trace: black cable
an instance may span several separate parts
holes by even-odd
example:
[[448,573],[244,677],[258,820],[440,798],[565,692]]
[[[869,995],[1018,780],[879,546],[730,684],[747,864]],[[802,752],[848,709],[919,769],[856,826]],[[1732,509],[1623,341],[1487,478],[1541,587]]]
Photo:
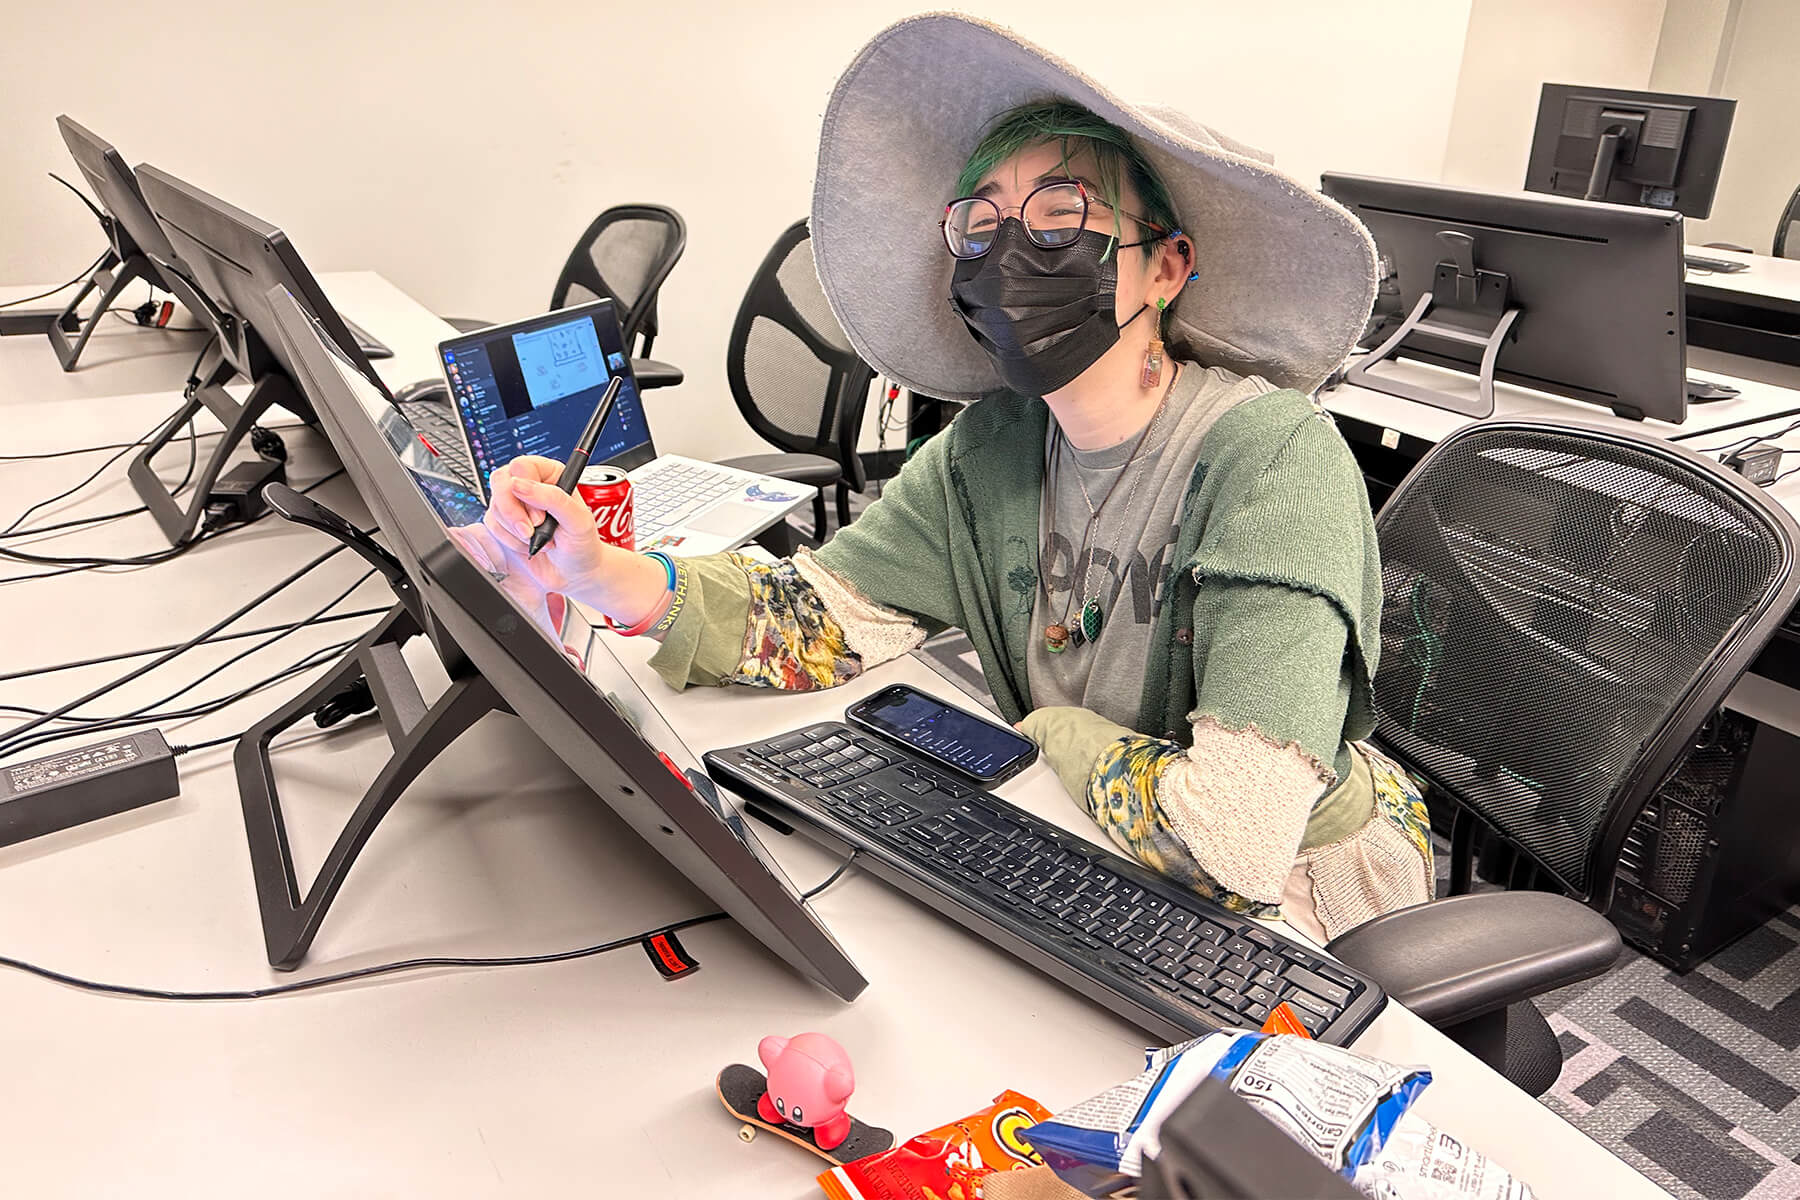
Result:
[[167,723],[182,723],[210,716],[278,683],[330,661],[355,645],[356,638],[317,648],[274,674],[247,685],[229,694],[199,703],[187,709],[145,714],[121,719],[99,719],[72,727],[38,732],[11,749],[10,753],[60,741]]
[[835,871],[822,882],[801,895],[802,901],[808,901],[826,890],[836,882],[854,863],[861,852],[860,848],[852,848],[851,853],[838,867]]
[[110,221],[107,215],[77,187],[61,176],[53,172],[47,172],[50,178],[61,184],[78,198],[108,233],[110,238]]
[[[487,968],[550,964],[587,958],[637,944],[658,935],[674,933],[728,918],[724,911],[712,911],[634,934],[578,949],[526,956],[480,957],[428,956],[364,967],[265,988],[185,992],[92,981],[6,956],[0,956],[0,965],[83,991],[132,998],[180,1001],[231,1001],[260,999],[301,992],[377,976],[432,967]],[[823,883],[801,896],[808,900],[836,881],[858,856],[856,851]]]
[[47,298],[87,280],[111,252],[110,249],[97,257],[78,275],[61,285],[35,295],[8,301],[0,302],[0,308],[12,307]]
[[[147,505],[140,505],[133,508],[110,513],[70,519],[48,525],[40,525],[25,529],[11,529],[0,537],[20,538],[94,526],[132,517],[149,511]],[[186,490],[192,481],[197,465],[197,435],[194,418],[187,421],[189,459],[182,478],[171,492],[171,496],[178,496]]]
[[[147,656],[176,648],[179,642],[1,674],[0,683],[108,663],[130,658]],[[279,624],[265,626],[250,630],[221,634],[206,640],[205,644],[213,644],[263,635],[287,627]],[[322,624],[370,616],[378,616],[390,610],[389,606],[365,609],[321,617],[312,623]]]
[[[332,608],[339,604],[376,573],[373,567],[360,576],[344,590],[313,612],[279,628],[261,641],[241,651],[212,668],[177,691],[126,713],[111,717],[103,717],[65,713],[57,720],[92,724],[104,721],[120,721],[132,718],[143,720],[155,719],[143,714],[172,702],[245,658],[318,621]],[[0,705],[0,711],[22,712],[31,715],[44,715],[44,711],[16,706]]]
[[[206,716],[314,665],[325,657],[343,652],[354,646],[358,639],[349,639],[315,649],[275,674],[221,697],[195,703],[190,708],[108,716],[68,716],[57,718],[59,722],[73,723],[69,728],[53,731],[41,731],[26,740],[33,745],[50,740],[166,721],[187,721]],[[41,710],[18,710],[13,705],[5,708],[41,714]]]
[[91,691],[83,696],[0,736],[0,753],[8,752],[19,736],[58,717],[63,716],[115,688],[128,684],[179,656],[236,621],[347,547],[339,544],[324,552],[198,635],[149,663]]
[[[0,455],[0,463],[16,461],[46,460],[116,449],[129,449],[142,444],[141,441],[134,443],[112,443],[45,453],[12,455]],[[258,427],[273,431],[309,428],[304,422],[289,422]],[[226,430],[220,429],[200,433],[198,437],[207,438],[221,436]]]
[[90,484],[114,463],[164,430],[172,420],[172,416],[160,420],[149,430],[108,459],[83,480],[57,495],[38,502],[25,510],[0,532],[0,536],[11,535],[33,513],[46,506],[66,498]]
[[[255,524],[270,516],[273,510],[267,510],[258,516],[247,521],[203,528],[199,534],[177,545],[136,558],[104,559],[61,558],[31,555],[0,549],[0,557],[53,564],[71,563],[76,565],[61,565],[54,570],[19,576],[0,577],[0,586],[54,577],[71,573],[109,568],[139,568],[171,560],[202,544],[226,533]],[[298,490],[300,494],[307,494],[344,474],[344,469],[340,468]]]

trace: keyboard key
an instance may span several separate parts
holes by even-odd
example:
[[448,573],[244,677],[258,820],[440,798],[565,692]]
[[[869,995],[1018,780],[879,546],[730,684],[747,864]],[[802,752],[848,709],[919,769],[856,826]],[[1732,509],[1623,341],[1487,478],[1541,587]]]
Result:
[[904,790],[921,795],[929,794],[935,790],[933,784],[926,780],[915,779],[902,784]]
[[1251,1021],[1259,1025],[1267,1020],[1272,1010],[1268,1006],[1253,1002],[1243,1010],[1243,1015]]
[[1297,1012],[1308,1012],[1325,1017],[1333,1015],[1336,1010],[1329,1002],[1302,990],[1295,989],[1287,992],[1283,999],[1295,1008]]
[[1247,979],[1254,976],[1256,969],[1249,960],[1235,955],[1230,955],[1221,964],[1222,969],[1230,971]]
[[1232,955],[1247,959],[1254,956],[1257,952],[1257,948],[1252,943],[1241,937],[1232,937],[1225,942],[1225,948]]
[[1323,998],[1331,1004],[1340,1008],[1348,1004],[1351,994],[1349,990],[1320,976],[1302,967],[1291,967],[1283,974],[1290,984]]
[[1212,1004],[1240,1012],[1251,1003],[1245,997],[1228,987],[1220,987],[1209,994]]
[[1238,991],[1248,986],[1248,981],[1241,976],[1231,972],[1221,970],[1215,973],[1213,977],[1216,982],[1225,987]]
[[1266,988],[1258,985],[1252,985],[1243,992],[1246,997],[1257,1004],[1272,1006],[1277,1002],[1277,996]]

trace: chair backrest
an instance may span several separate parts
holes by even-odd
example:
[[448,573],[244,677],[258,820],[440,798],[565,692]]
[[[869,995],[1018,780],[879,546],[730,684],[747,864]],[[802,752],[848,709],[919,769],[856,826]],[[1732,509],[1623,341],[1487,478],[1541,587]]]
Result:
[[1771,254],[1776,257],[1800,258],[1800,224],[1800,186],[1797,186],[1779,217],[1773,241]]
[[838,461],[852,490],[861,490],[866,481],[856,444],[874,371],[856,355],[830,307],[817,278],[806,220],[802,219],[784,231],[766,256],[750,284],[731,331],[727,354],[727,376],[734,399],[749,425],[761,437],[784,451],[825,455]]
[[1408,475],[1377,517],[1384,590],[1380,665],[1375,682],[1380,743],[1572,894],[1604,910],[1626,832],[1637,815],[1692,745],[1700,728],[1800,596],[1795,560],[1800,529],[1786,512],[1741,477],[1675,444],[1645,435],[1534,422],[1475,423],[1441,442]]
[[[685,222],[672,208],[651,204],[623,204],[606,209],[590,224],[572,251],[556,283],[551,300],[552,310],[601,298],[612,298],[619,310],[625,348],[634,356],[648,357],[657,331],[656,307],[658,290],[684,252],[686,239]],[[633,340],[641,333],[645,341],[640,349]]]

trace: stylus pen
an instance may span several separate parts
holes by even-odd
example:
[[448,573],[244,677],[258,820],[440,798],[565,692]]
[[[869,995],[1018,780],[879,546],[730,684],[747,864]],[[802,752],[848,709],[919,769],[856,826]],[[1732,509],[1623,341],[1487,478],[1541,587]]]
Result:
[[[592,451],[610,414],[623,381],[623,374],[614,374],[597,407],[571,453],[555,485],[566,494],[572,492],[586,468]],[[557,519],[546,511],[544,519],[534,530],[529,544],[528,558],[534,556],[551,541],[557,528]]]

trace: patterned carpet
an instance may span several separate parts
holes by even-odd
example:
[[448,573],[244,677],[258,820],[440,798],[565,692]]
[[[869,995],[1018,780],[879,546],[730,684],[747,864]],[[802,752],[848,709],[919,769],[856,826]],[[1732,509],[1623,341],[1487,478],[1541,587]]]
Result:
[[[1658,1184],[1683,1200],[1800,1200],[1800,906],[1778,916],[1683,977],[1628,949],[1620,964],[1603,977],[1544,996],[1538,1002],[1561,1041],[1565,1060],[1562,1076],[1543,1102]],[[991,705],[972,649],[962,634],[950,632],[926,644],[917,656],[952,684]],[[1446,890],[1447,862],[1440,860],[1440,890]]]

